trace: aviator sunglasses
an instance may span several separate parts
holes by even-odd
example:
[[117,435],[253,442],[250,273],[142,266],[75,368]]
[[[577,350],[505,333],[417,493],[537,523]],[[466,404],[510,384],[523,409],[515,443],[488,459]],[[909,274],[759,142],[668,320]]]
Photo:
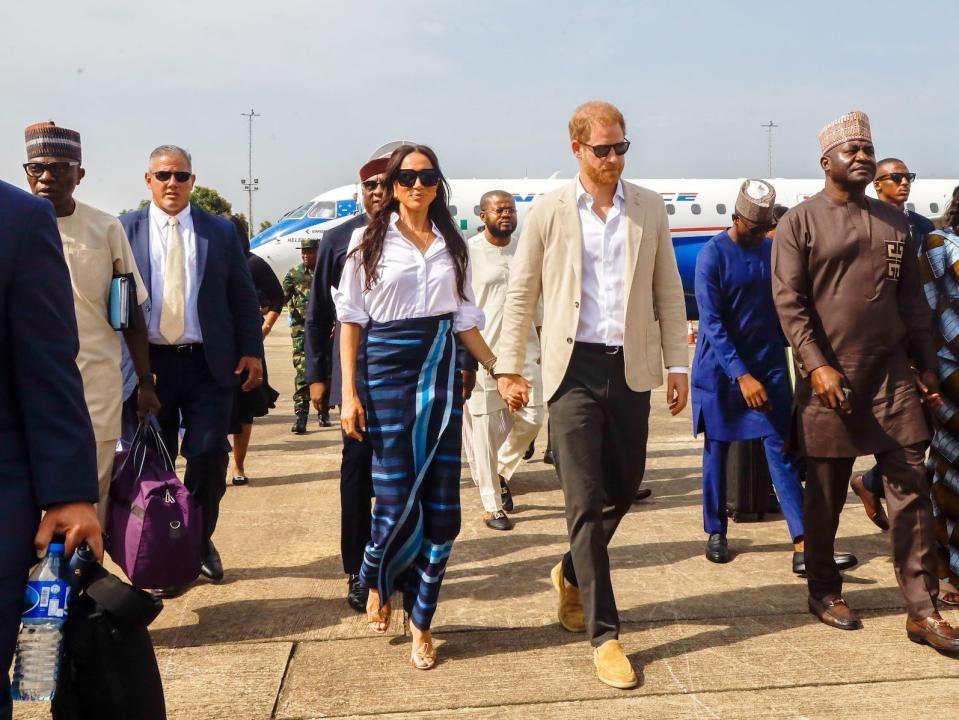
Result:
[[886,179],[892,180],[895,184],[899,184],[904,180],[908,180],[910,184],[913,183],[916,177],[916,173],[905,173],[895,172],[875,178],[877,182]]
[[29,162],[22,165],[28,177],[37,178],[42,177],[44,173],[48,171],[57,177],[62,177],[68,173],[71,168],[80,166],[80,162],[76,161],[61,161],[57,162],[46,163],[38,162]]
[[616,155],[621,156],[625,155],[631,144],[629,140],[625,140],[614,144],[607,144],[593,145],[580,141],[580,144],[585,146],[591,149],[594,155],[598,158],[604,158],[608,156],[611,150],[615,150]]
[[164,170],[162,171],[156,171],[151,173],[159,182],[164,183],[168,182],[171,178],[175,178],[178,183],[185,183],[189,181],[192,175],[191,171],[170,171]]
[[361,183],[362,187],[369,192],[373,192],[378,187],[382,186],[383,182],[379,180],[368,180]]
[[441,177],[439,171],[433,168],[418,170],[419,171],[407,169],[399,170],[396,177],[396,182],[406,188],[412,188],[415,184],[418,177],[423,187],[433,187],[439,184]]

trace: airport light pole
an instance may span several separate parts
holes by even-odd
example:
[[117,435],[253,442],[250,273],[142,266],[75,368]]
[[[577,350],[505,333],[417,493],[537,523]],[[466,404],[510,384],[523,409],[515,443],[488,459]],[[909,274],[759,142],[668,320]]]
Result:
[[768,178],[772,180],[773,174],[773,129],[779,127],[770,120],[768,124],[761,125],[761,127],[765,128],[767,133],[768,165]]
[[244,190],[248,195],[248,233],[250,240],[254,236],[253,215],[253,193],[259,189],[257,178],[253,178],[252,173],[252,141],[253,119],[260,116],[252,107],[248,113],[242,113],[241,115],[248,118],[248,174],[247,178],[241,180]]

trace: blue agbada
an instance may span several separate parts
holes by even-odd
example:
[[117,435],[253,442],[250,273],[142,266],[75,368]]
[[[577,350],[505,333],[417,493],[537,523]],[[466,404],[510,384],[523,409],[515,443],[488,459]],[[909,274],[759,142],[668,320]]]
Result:
[[[762,244],[752,248],[739,245],[724,231],[708,241],[697,257],[695,276],[695,293],[699,309],[699,336],[692,369],[694,433],[706,432],[710,439],[720,441],[755,439],[771,435],[786,436],[790,421],[792,398],[785,349],[786,345],[774,304],[771,285],[771,258],[772,240],[767,238]],[[750,409],[744,400],[737,378],[748,373],[764,384],[771,407],[769,412]]]

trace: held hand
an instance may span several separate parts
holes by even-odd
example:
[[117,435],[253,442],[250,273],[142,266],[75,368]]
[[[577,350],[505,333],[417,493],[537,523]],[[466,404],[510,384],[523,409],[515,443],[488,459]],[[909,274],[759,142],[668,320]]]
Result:
[[755,379],[752,375],[748,373],[738,378],[739,386],[747,406],[753,409],[759,409],[765,405],[768,401],[768,396],[762,383]]
[[245,370],[248,374],[247,379],[240,388],[244,391],[248,391],[257,388],[262,382],[262,364],[260,359],[252,356],[243,356],[240,360],[235,370],[235,375],[240,376]]
[[355,393],[344,396],[343,403],[341,409],[341,425],[345,434],[354,439],[359,441],[363,441],[363,435],[367,430],[365,412]]
[[326,396],[326,384],[321,382],[315,382],[310,384],[310,398],[312,405],[317,412],[322,413],[326,409],[324,400]]
[[102,530],[93,504],[86,502],[70,502],[51,506],[44,514],[35,537],[34,543],[38,558],[43,558],[54,535],[65,535],[65,557],[69,557],[77,547],[85,541],[89,544],[99,562],[103,560],[103,547]]
[[846,398],[843,388],[843,375],[830,366],[826,365],[813,370],[810,377],[813,391],[819,398],[821,402],[831,409],[840,410],[847,413],[851,412],[851,407],[847,407]]
[[161,404],[156,394],[154,386],[150,384],[141,383],[138,388],[137,395],[137,415],[141,422],[149,415],[157,416],[161,408]]
[[678,415],[687,405],[689,393],[688,374],[684,373],[668,373],[666,393],[668,407],[672,416]]
[[530,383],[523,377],[517,374],[500,374],[496,376],[498,392],[508,406],[511,412],[515,412],[528,404]]
[[461,370],[463,397],[464,401],[470,399],[472,392],[475,387],[477,374],[475,370]]
[[927,370],[916,376],[916,384],[922,397],[922,402],[933,408],[943,406],[943,400],[939,390],[939,380],[935,371]]

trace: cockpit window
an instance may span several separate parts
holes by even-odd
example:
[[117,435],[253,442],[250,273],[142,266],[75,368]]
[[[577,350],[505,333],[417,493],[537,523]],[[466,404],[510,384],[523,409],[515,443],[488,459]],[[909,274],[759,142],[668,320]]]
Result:
[[336,203],[332,201],[319,201],[309,212],[309,217],[314,218],[319,218],[332,219],[336,217]]
[[311,201],[291,211],[284,216],[284,218],[291,219],[298,219],[304,217],[309,209],[313,206],[313,202]]

